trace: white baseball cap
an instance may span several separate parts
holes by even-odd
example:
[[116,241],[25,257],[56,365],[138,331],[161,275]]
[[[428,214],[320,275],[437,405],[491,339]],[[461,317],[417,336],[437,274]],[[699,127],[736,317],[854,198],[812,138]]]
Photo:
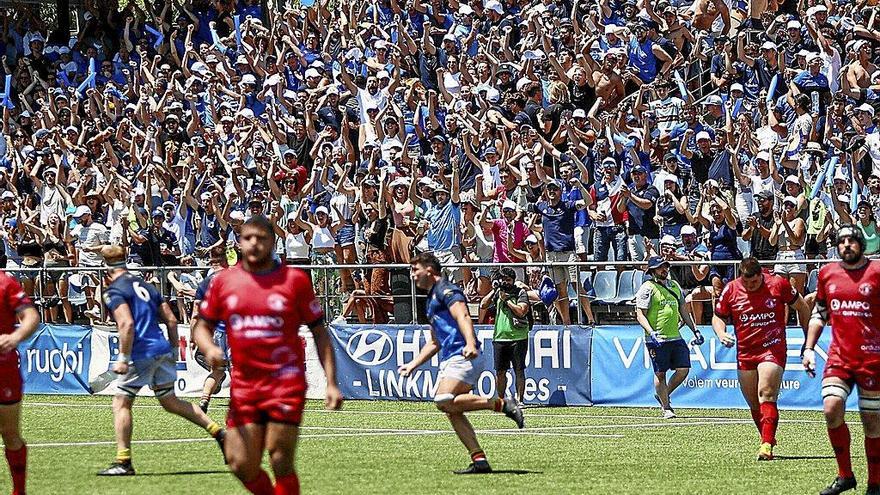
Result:
[[696,141],[705,140],[711,140],[711,137],[709,133],[705,131],[700,131],[700,132],[696,134]]
[[693,226],[689,225],[686,225],[681,228],[680,234],[683,235],[695,235],[697,234],[696,230]]

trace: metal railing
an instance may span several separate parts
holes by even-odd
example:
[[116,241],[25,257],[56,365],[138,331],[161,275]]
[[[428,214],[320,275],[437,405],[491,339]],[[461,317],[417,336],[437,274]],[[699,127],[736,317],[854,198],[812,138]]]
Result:
[[[410,265],[404,264],[372,264],[290,265],[305,270],[310,274],[316,294],[329,320],[341,317],[355,319],[359,321],[384,323],[392,320],[396,323],[425,322],[424,304],[427,298],[426,292],[417,289],[410,275]],[[93,313],[77,321],[107,321],[101,301],[105,267],[21,267],[4,270],[21,281],[42,311],[45,320],[60,323],[64,304],[70,304],[77,314],[91,309]],[[521,280],[536,289],[535,283],[552,268],[563,269],[576,275],[570,285],[569,298],[580,312],[583,302],[580,298],[589,297],[585,288],[586,274],[609,270],[644,270],[645,262],[585,262],[482,263],[457,263],[444,265],[444,271],[458,282],[472,278],[487,277],[486,269],[494,271],[504,266],[516,269]],[[130,267],[129,271],[141,274],[148,282],[152,282],[166,299],[172,302],[182,321],[186,321],[191,313],[195,290],[210,268],[203,266],[153,267]],[[377,269],[387,270],[383,286],[387,290],[379,294],[367,289],[363,282]],[[671,266],[708,265],[718,267],[733,266],[733,277],[738,276],[739,261],[672,261]],[[810,269],[836,260],[808,259],[804,260],[764,260],[763,265],[788,264],[805,264]],[[488,287],[484,283],[476,298],[471,298],[470,303],[478,303]],[[169,275],[174,275],[184,292],[177,291]],[[58,289],[66,283],[69,289],[67,294],[58,295]],[[535,275],[530,285],[529,274],[536,270],[540,275]],[[50,313],[55,313],[55,318],[49,318]]]

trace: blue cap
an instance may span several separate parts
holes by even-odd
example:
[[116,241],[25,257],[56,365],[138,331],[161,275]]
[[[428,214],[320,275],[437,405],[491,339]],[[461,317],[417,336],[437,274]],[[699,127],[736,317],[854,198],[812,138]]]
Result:
[[493,154],[497,155],[497,149],[491,146],[486,148],[483,152],[483,157],[485,157],[488,155]]
[[649,272],[654,269],[664,266],[669,266],[669,262],[663,258],[658,256],[654,256],[649,259],[647,267],[645,272]]
[[165,217],[165,213],[161,208],[157,208],[153,211],[152,216],[153,217],[160,217],[160,216],[164,218]]

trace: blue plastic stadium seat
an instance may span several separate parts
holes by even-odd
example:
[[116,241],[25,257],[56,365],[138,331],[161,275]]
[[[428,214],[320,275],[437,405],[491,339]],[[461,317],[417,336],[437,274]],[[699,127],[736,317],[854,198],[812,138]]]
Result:
[[[593,286],[595,293],[595,301],[601,303],[605,303],[616,298],[617,296],[617,270],[611,270],[609,271],[599,271],[595,276],[593,282]],[[632,272],[629,272],[630,284],[632,280]]]
[[608,300],[604,300],[609,304],[622,304],[631,302],[635,299],[637,287],[634,283],[634,279],[637,272],[634,270],[628,270],[620,273],[617,286],[617,294],[615,298]]

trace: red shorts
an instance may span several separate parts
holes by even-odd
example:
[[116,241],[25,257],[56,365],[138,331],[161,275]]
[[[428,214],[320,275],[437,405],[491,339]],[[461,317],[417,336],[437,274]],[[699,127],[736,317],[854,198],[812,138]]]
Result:
[[273,397],[262,400],[250,401],[233,400],[230,404],[226,422],[229,429],[249,424],[264,424],[271,422],[297,425],[301,424],[305,401],[305,393],[304,389],[301,393],[285,397]]
[[756,370],[759,364],[765,362],[771,362],[785,368],[787,357],[787,351],[786,347],[779,347],[775,346],[758,353],[738,353],[737,360],[737,366],[738,370]]
[[835,377],[845,381],[851,388],[853,384],[857,384],[860,390],[874,392],[880,392],[880,363],[861,363],[853,365],[834,359],[829,356],[829,360],[826,363],[823,374],[823,378]]
[[4,360],[0,359],[0,405],[10,405],[22,401],[23,382],[17,358],[13,360]]

